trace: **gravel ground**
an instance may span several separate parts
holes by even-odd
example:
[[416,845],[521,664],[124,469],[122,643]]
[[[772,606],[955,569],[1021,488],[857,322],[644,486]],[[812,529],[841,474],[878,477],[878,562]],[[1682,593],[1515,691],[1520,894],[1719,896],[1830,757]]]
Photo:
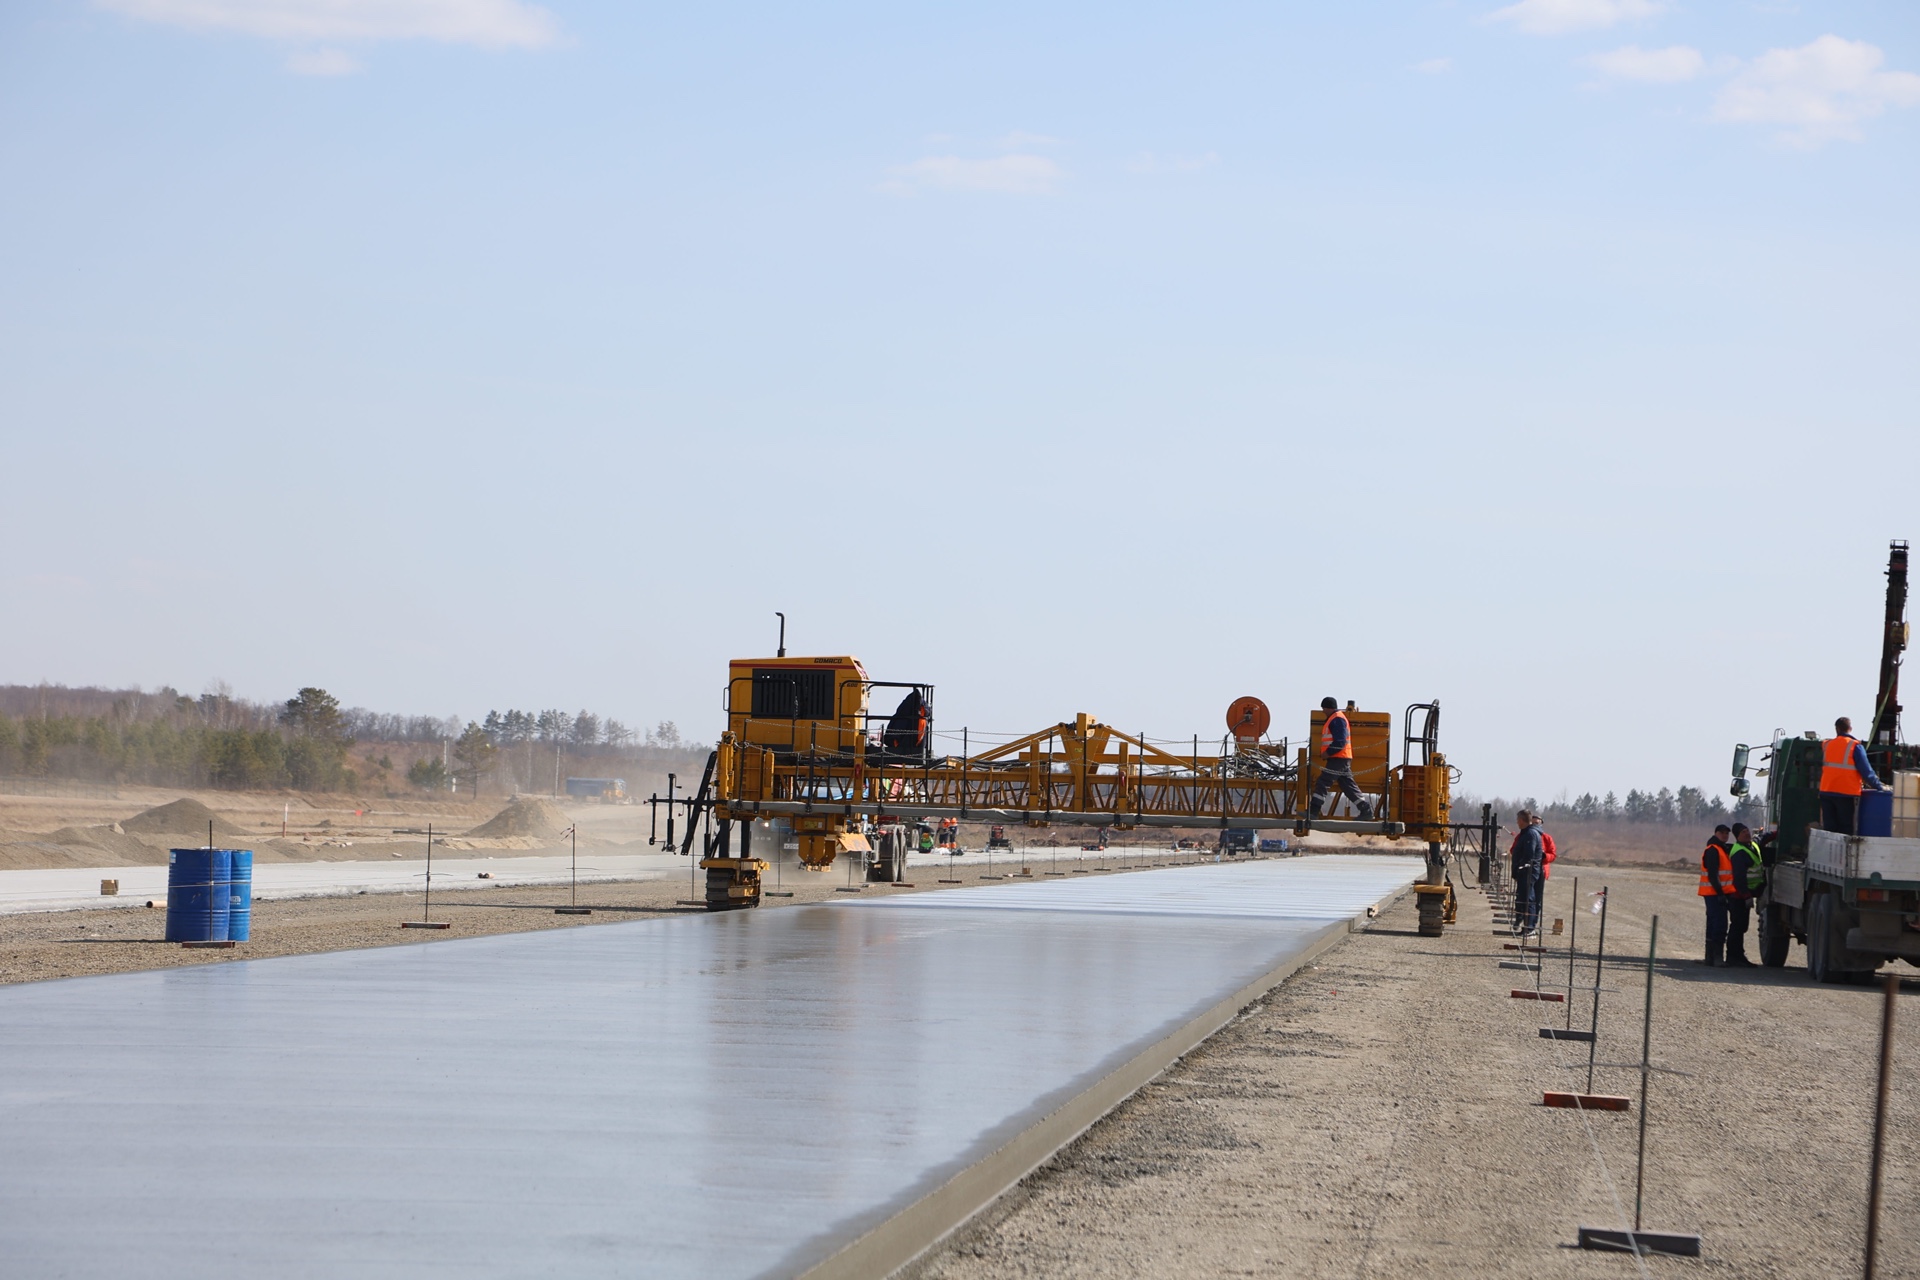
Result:
[[[1690,878],[1665,872],[1561,865],[1548,885],[1548,916],[1570,917],[1574,875],[1588,892],[1610,883],[1607,979],[1598,1056],[1602,1062],[1638,1060],[1649,917],[1660,915],[1653,1059],[1692,1075],[1654,1077],[1646,1175],[1646,1227],[1702,1234],[1702,1261],[1585,1253],[1573,1247],[1577,1225],[1618,1226],[1633,1213],[1636,1115],[1547,1110],[1540,1091],[1584,1085],[1585,1045],[1540,1040],[1537,1029],[1563,1008],[1509,998],[1534,975],[1498,968],[1503,952],[1484,898],[1469,890],[1446,938],[1419,938],[1408,901],[1275,990],[909,1270],[921,1280],[1024,1276],[1678,1276],[1806,1277],[1859,1276],[1881,996],[1878,990],[1811,985],[1797,945],[1785,971],[1702,968],[1703,914]],[[1920,1196],[1913,1165],[1920,1148],[1920,1010],[1901,1010],[1879,1274],[1920,1276]],[[1595,1091],[1636,1095],[1638,1073],[1602,1068]],[[1565,982],[1565,936],[1549,957],[1543,980]],[[1594,916],[1582,915],[1579,940],[1592,952]]]
[[[0,984],[391,945],[422,945],[451,938],[555,928],[588,927],[628,920],[704,911],[704,906],[686,906],[691,884],[684,875],[661,880],[584,885],[579,892],[579,905],[593,908],[593,916],[557,916],[552,909],[570,902],[567,887],[435,891],[431,918],[449,922],[447,931],[402,929],[400,921],[421,919],[422,895],[397,893],[255,902],[250,941],[230,949],[188,949],[163,941],[165,910],[132,908],[0,915]],[[798,871],[790,855],[781,867],[780,887],[793,897],[767,897],[761,909],[835,898],[850,881],[840,866],[822,874]],[[868,886],[863,893],[891,895],[956,887],[939,883],[950,875],[946,866],[911,866],[912,887]],[[950,878],[976,886],[988,867],[977,852],[955,863]],[[1057,860],[1050,851],[1032,851],[1029,861],[1035,877],[1044,877]],[[1142,853],[1117,851],[1104,860],[1114,875]],[[1003,875],[1011,869],[1004,853],[995,858],[993,872]],[[1072,867],[1070,855],[1059,855],[1057,866]],[[1098,866],[1097,855],[1088,854],[1086,867]]]

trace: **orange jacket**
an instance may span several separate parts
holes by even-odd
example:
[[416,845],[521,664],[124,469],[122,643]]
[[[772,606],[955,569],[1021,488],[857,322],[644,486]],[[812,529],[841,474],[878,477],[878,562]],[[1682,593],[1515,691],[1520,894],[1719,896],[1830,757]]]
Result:
[[1737,885],[1734,868],[1728,847],[1711,840],[1703,851],[1698,893],[1702,897],[1720,896],[1729,898],[1742,896]]
[[[1335,711],[1328,714],[1323,724],[1322,744],[1323,756],[1327,759],[1353,759],[1351,725],[1343,711]],[[1336,745],[1333,724],[1336,719],[1340,721],[1343,731],[1340,742]]]
[[1863,782],[1855,761],[1855,748],[1860,742],[1849,735],[1840,735],[1823,741],[1823,762],[1819,790],[1826,794],[1858,796],[1863,792]]

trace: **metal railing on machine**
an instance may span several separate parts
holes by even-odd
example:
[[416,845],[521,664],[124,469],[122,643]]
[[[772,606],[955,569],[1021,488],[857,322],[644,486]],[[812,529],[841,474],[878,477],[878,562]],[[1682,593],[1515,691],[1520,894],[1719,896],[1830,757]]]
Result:
[[1505,888],[1505,864],[1497,848],[1498,835],[1503,829],[1490,804],[1483,804],[1480,823],[1449,823],[1448,853],[1460,864],[1461,879],[1498,890]]

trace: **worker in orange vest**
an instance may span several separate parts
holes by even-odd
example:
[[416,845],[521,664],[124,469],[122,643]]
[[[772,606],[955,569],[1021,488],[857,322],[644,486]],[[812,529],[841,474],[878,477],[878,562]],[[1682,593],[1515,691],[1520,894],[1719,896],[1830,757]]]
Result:
[[1734,866],[1737,895],[1729,901],[1729,926],[1725,947],[1724,962],[1727,967],[1753,967],[1744,950],[1744,939],[1750,928],[1753,902],[1765,884],[1764,864],[1758,841],[1754,838],[1749,827],[1742,823],[1733,823],[1729,850]]
[[1717,825],[1702,855],[1698,894],[1706,901],[1706,951],[1704,963],[1710,967],[1724,965],[1730,918],[1731,905],[1740,892],[1730,848],[1731,828],[1725,823]]
[[1322,770],[1314,785],[1309,802],[1309,819],[1316,819],[1320,816],[1327,794],[1338,786],[1344,796],[1353,803],[1361,821],[1372,820],[1371,804],[1363,797],[1352,774],[1353,747],[1351,724],[1334,697],[1325,697],[1321,705],[1326,714],[1321,734]]
[[1823,764],[1820,780],[1821,825],[1824,830],[1857,835],[1857,815],[1858,799],[1864,788],[1879,791],[1885,789],[1871,767],[1863,744],[1851,735],[1850,719],[1842,716],[1835,721],[1835,737],[1823,741]]

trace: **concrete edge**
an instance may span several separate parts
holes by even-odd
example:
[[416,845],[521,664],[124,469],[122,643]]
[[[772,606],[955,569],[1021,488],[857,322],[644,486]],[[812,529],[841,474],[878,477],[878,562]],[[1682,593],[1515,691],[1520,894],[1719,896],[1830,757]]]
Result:
[[[1325,926],[1302,951],[1250,982],[1155,1043],[983,1159],[799,1275],[804,1280],[862,1280],[895,1274],[958,1229],[1137,1091],[1234,1019],[1243,1009],[1368,923],[1370,917],[1365,913]],[[1410,884],[1375,903],[1376,916],[1408,896]]]

